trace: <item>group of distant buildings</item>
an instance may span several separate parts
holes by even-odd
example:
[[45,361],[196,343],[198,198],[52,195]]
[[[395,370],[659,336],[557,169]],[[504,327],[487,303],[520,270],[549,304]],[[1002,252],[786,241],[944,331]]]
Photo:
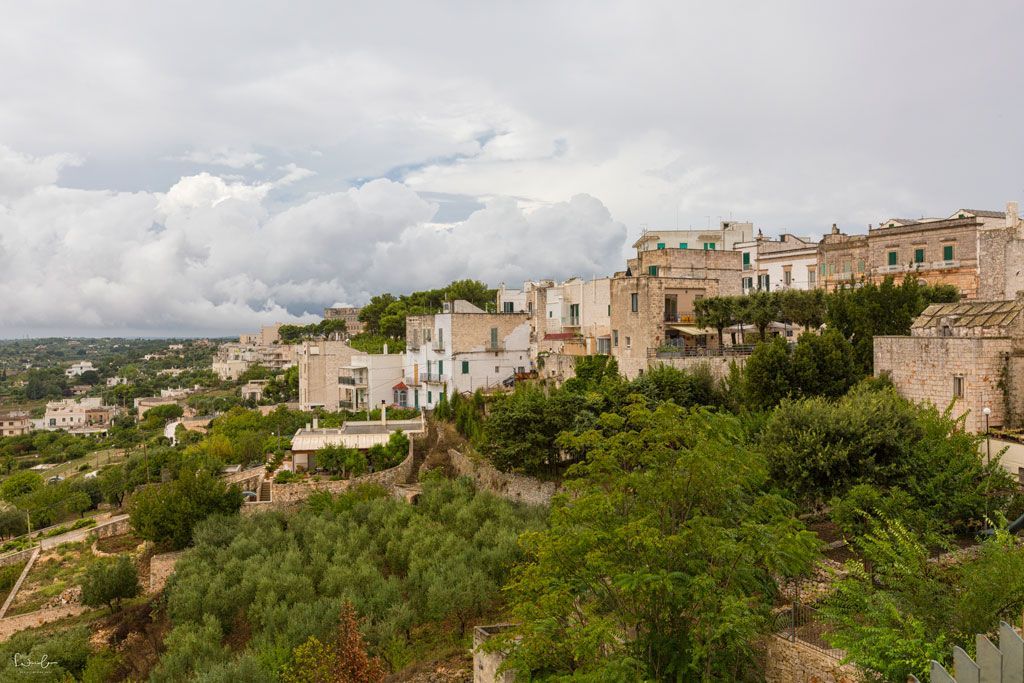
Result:
[[[788,234],[766,238],[749,222],[725,221],[709,230],[644,230],[623,270],[604,277],[527,281],[519,288],[499,287],[493,313],[461,300],[446,302],[438,313],[407,317],[405,352],[370,354],[354,350],[343,340],[311,340],[292,345],[281,344],[276,325],[222,347],[213,366],[218,375],[231,380],[256,363],[275,369],[298,365],[300,409],[368,410],[385,405],[433,409],[444,396],[512,385],[517,377],[536,375],[559,380],[572,376],[577,357],[598,354],[612,355],[624,376],[635,377],[657,363],[686,367],[716,359],[720,370],[757,334],[748,323],[727,328],[720,345],[717,331],[697,325],[696,302],[706,297],[792,290],[832,290],[912,276],[922,283],[955,285],[962,294],[962,305],[927,311],[928,322],[918,321],[910,338],[878,338],[875,369],[890,373],[905,395],[943,405],[956,398],[969,410],[973,429],[984,414],[989,426],[1011,425],[1015,409],[1024,419],[1024,389],[1017,391],[1018,356],[1024,358],[1024,319],[1017,293],[1024,290],[1024,233],[1016,202],[1003,211],[961,209],[943,218],[886,219],[863,234],[844,234],[835,225],[819,241]],[[361,329],[357,308],[327,308],[324,317],[345,319],[352,334]],[[779,322],[769,326],[769,333],[793,337],[793,326]],[[977,315],[978,310],[1010,311],[997,320]],[[1022,406],[1014,409],[1006,395],[1021,396]],[[257,397],[259,387],[250,387],[248,396]]]

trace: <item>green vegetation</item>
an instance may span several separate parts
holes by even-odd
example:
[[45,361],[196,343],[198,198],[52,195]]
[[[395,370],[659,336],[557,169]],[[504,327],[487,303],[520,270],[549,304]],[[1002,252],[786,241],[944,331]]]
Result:
[[123,555],[115,558],[100,558],[90,564],[85,573],[82,583],[82,604],[93,607],[107,606],[111,611],[125,599],[136,597],[141,591],[137,569],[129,557]]
[[211,515],[236,513],[242,505],[243,497],[237,487],[229,486],[208,471],[185,468],[172,482],[147,486],[133,494],[129,502],[129,511],[132,527],[139,537],[175,549],[185,548],[191,541],[194,527]]
[[[317,494],[301,512],[286,516],[270,512],[251,518],[219,516],[196,528],[194,549],[180,561],[168,587],[167,608],[174,626],[155,680],[183,680],[197,675],[236,680],[267,680],[294,666],[297,648],[313,636],[325,644],[337,627],[337,616],[343,602],[350,602],[362,618],[361,630],[371,655],[382,657],[393,670],[406,665],[417,651],[419,634],[425,627],[450,631],[447,647],[462,651],[461,635],[474,620],[501,608],[501,588],[514,562],[521,556],[516,539],[522,530],[540,527],[539,515],[475,490],[465,481],[428,480],[418,506],[396,501],[379,487],[360,487],[339,497]],[[247,634],[240,652],[232,652],[219,644],[234,639],[239,632]]]
[[577,438],[589,448],[587,461],[570,468],[566,494],[553,505],[550,529],[523,537],[529,560],[518,569],[510,587],[514,602],[513,615],[523,625],[509,632],[502,642],[513,651],[511,662],[518,670],[554,676],[576,674],[591,680],[738,680],[752,668],[754,640],[766,627],[775,590],[774,576],[791,576],[810,569],[818,542],[794,518],[795,506],[776,494],[765,493],[769,472],[736,418],[666,403],[651,412],[641,400],[627,407],[626,415],[604,414],[594,427]]
[[439,313],[444,301],[465,300],[485,310],[493,310],[496,291],[481,282],[467,279],[452,282],[445,288],[421,291],[398,296],[388,293],[375,296],[360,310],[359,320],[364,323],[368,335],[379,335],[386,338],[405,340],[405,320],[408,315]]

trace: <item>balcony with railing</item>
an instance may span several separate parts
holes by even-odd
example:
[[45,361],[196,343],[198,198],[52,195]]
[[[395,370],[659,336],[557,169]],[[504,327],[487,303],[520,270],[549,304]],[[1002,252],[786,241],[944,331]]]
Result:
[[445,349],[444,345],[444,341],[440,339],[434,340],[431,344],[431,349],[436,352],[443,352]]
[[355,408],[352,401],[346,401],[342,400],[344,401],[339,401],[339,409],[351,410]]
[[446,375],[435,372],[419,372],[419,378],[420,382],[429,383],[440,383],[444,381]]
[[504,342],[499,340],[499,341],[488,340],[485,345],[485,351],[496,352],[503,351],[505,348]]
[[563,327],[580,327],[580,316],[561,316],[561,322]]

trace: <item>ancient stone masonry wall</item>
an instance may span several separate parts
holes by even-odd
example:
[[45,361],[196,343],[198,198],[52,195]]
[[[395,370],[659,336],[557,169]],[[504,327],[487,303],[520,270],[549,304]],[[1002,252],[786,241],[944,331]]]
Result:
[[962,377],[963,397],[955,400],[953,415],[957,417],[966,414],[966,429],[975,432],[983,431],[985,426],[982,410],[986,407],[991,409],[990,426],[1002,426],[1005,422],[1005,402],[1000,382],[1011,351],[1010,338],[916,337],[886,336],[874,338],[874,360],[875,374],[889,373],[901,395],[916,402],[930,402],[943,411],[954,399],[954,376]]
[[978,243],[979,279],[978,294],[977,299],[985,301],[1015,299],[1018,291],[1024,291],[1024,239],[1020,238],[1018,231],[1012,228],[979,231],[977,239]]
[[21,551],[11,553],[0,557],[0,567],[7,566],[24,562],[29,558],[36,548],[34,546]]
[[765,644],[764,663],[764,676],[766,683],[859,683],[864,680],[855,666],[847,664],[812,646],[797,640],[791,640],[778,636],[770,636]]
[[459,476],[465,476],[471,478],[478,489],[488,491],[507,500],[533,505],[549,505],[553,496],[559,490],[556,483],[543,481],[522,475],[503,473],[482,460],[475,460],[455,449],[449,449],[449,455],[452,466]]
[[130,533],[131,529],[130,518],[125,518],[99,525],[92,529],[92,533],[97,538],[102,538]]
[[750,356],[738,355],[736,356],[714,357],[668,357],[664,358],[658,357],[649,359],[649,367],[653,368],[659,365],[664,365],[691,372],[706,367],[716,379],[724,379],[729,376],[731,364],[735,363],[741,369],[745,366],[746,359]]

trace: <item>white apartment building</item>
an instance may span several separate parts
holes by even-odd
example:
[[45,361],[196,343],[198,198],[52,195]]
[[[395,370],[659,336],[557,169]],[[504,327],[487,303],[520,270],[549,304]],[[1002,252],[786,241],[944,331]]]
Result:
[[70,430],[92,426],[107,426],[116,414],[117,407],[104,405],[102,397],[79,398],[47,402],[44,418],[37,425],[38,429],[51,430]]
[[91,361],[80,361],[73,364],[65,370],[64,374],[68,377],[73,377],[80,376],[86,372],[96,370]]
[[444,303],[443,313],[409,316],[406,322],[406,344],[403,383],[408,393],[406,400],[409,407],[433,409],[442,398],[454,392],[467,393],[499,386],[519,372],[527,372],[535,369],[530,354],[531,327],[528,314],[524,312],[488,313],[463,299]]
[[262,327],[259,333],[240,335],[238,342],[229,342],[220,347],[212,363],[212,369],[220,379],[230,381],[237,380],[241,374],[254,365],[261,365],[275,371],[284,370],[296,364],[296,347],[292,345],[280,344],[279,324]]
[[120,385],[124,385],[128,383],[127,378],[119,376],[105,378],[105,383],[107,387],[114,387]]
[[777,238],[769,238],[759,235],[755,239],[737,244],[735,248],[743,254],[742,288],[744,295],[756,291],[781,291],[790,289],[805,290],[815,289],[817,285],[818,242],[808,237],[803,238],[786,233]]
[[404,354],[363,354],[352,355],[349,365],[342,366],[338,380],[340,394],[339,408],[347,410],[371,410],[381,407],[382,403],[388,405],[408,406],[408,386],[403,382]]
[[497,294],[497,308],[504,313],[527,313],[531,327],[531,353],[534,358],[546,353],[585,355],[610,352],[611,335],[610,326],[610,277],[590,279],[571,278],[561,283],[547,280],[525,282],[521,290],[513,290],[501,285]]

